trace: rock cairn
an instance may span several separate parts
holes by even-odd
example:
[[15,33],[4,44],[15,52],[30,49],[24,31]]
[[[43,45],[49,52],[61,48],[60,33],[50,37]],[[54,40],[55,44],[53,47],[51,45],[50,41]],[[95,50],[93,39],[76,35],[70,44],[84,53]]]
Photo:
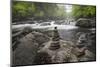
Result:
[[60,48],[60,42],[59,44],[60,38],[59,34],[57,28],[58,27],[55,27],[53,33],[52,40],[51,44],[49,48],[51,50],[55,50]]

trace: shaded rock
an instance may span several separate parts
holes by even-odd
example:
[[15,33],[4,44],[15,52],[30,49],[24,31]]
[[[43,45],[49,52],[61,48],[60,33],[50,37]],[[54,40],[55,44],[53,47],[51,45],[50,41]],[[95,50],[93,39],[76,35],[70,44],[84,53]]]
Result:
[[96,46],[95,48],[96,44],[90,41],[94,41],[96,40],[91,40],[92,33],[91,35],[91,33],[87,33],[79,32],[77,35],[78,37],[75,48],[74,47],[73,52],[76,56],[77,54],[77,56],[80,62],[81,61],[94,61],[96,57],[95,54],[96,49],[95,51]]
[[76,46],[78,47],[82,47],[90,45],[88,43],[88,34],[83,32],[79,32],[75,35],[77,35],[77,39]]
[[36,64],[49,64],[51,61],[51,57],[49,56],[50,55],[45,52],[39,52],[41,53],[37,53],[36,55],[33,63]]
[[18,46],[14,52],[13,53],[13,65],[26,65],[33,64],[33,61],[37,51],[38,47],[38,43],[35,42],[34,39],[35,38],[33,34],[30,33],[28,34],[24,37],[20,39],[20,43],[16,45],[18,45]]
[[94,31],[95,32],[91,31],[93,32],[89,33],[89,44],[90,44],[88,48],[89,48],[89,50],[93,52],[95,55],[96,53],[96,32]]
[[90,51],[89,50],[85,50],[85,54],[83,56],[79,57],[79,61],[93,61],[97,58],[95,58],[95,54],[94,54]]
[[[12,34],[12,45],[13,51],[16,49],[19,43],[21,38],[22,38],[31,32],[32,32],[32,28],[30,27],[25,27],[25,28],[19,31],[16,31],[16,32]],[[13,31],[15,31],[14,29]]]
[[50,36],[49,38],[48,36],[43,34],[44,33],[36,32],[32,32],[32,33],[35,37],[35,41],[40,44],[44,44],[42,43],[49,41],[50,40]]
[[95,21],[90,20],[92,19],[87,19],[81,18],[77,20],[76,25],[76,26],[89,28],[94,27],[95,27]]
[[49,38],[41,33],[33,31],[33,32],[30,33],[23,37],[24,38],[19,39],[19,42],[21,42],[17,44],[18,46],[17,47],[13,52],[13,65],[24,65],[35,64],[33,62],[35,58],[36,53],[37,55],[37,50],[38,50],[40,46],[41,48],[41,44],[48,41],[49,39]]

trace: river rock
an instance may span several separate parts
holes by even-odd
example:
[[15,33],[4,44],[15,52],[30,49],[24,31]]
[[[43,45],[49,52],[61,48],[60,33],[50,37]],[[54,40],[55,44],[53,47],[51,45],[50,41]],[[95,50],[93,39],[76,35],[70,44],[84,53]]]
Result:
[[[45,45],[43,48],[40,49],[38,52],[38,54],[40,53],[41,55],[40,56],[36,56],[35,60],[37,60],[39,58],[43,60],[36,63],[34,62],[35,64],[42,64],[43,63],[43,64],[47,64],[45,62],[46,59],[49,59],[51,61],[47,63],[64,63],[64,62],[77,62],[78,60],[77,57],[74,54],[72,54],[72,51],[71,51],[73,47],[72,47],[73,45],[72,42],[66,42],[66,41],[60,40],[59,42],[60,42],[60,48],[55,50],[52,50],[48,48],[49,48],[52,42],[52,41],[46,42],[46,43],[44,43]],[[48,55],[49,58],[45,58],[44,59],[42,58],[44,55],[42,55],[43,52],[43,54],[46,53]],[[40,57],[41,57],[41,58]],[[44,63],[43,63],[44,62]]]
[[36,54],[36,52],[38,48],[38,43],[37,43],[34,41],[33,41],[35,38],[33,34],[30,33],[28,34],[24,37],[20,39],[20,43],[18,44],[16,45],[18,45],[16,49],[16,50],[13,51],[13,65],[27,65],[32,64],[34,57]]
[[[96,56],[95,55],[95,50],[96,52],[95,47],[96,49],[95,45],[96,47],[96,43],[92,43],[95,41],[95,36],[94,35],[96,34],[89,32],[91,33],[87,33],[80,32],[76,34],[78,35],[77,36],[78,38],[76,44],[76,46],[73,50],[75,55],[76,53],[77,57],[78,55],[79,61],[94,61]],[[94,40],[91,39],[93,38]],[[92,36],[93,36],[94,37],[92,37]]]
[[89,28],[94,27],[95,27],[95,21],[93,21],[90,19],[81,18],[77,20],[76,25],[76,26]]
[[59,41],[52,41],[52,42],[49,48],[51,50],[55,50],[60,48],[60,44]]
[[35,41],[39,44],[43,44],[44,42],[48,42],[50,40],[50,36],[49,38],[48,36],[43,34],[44,33],[36,32],[32,32],[32,33],[35,37]]
[[33,63],[36,53],[37,55],[37,50],[38,50],[42,43],[46,42],[50,39],[49,38],[41,33],[33,31],[33,32],[30,33],[23,37],[24,38],[19,39],[19,43],[18,43],[16,48],[13,52],[13,65],[26,65],[35,64]]

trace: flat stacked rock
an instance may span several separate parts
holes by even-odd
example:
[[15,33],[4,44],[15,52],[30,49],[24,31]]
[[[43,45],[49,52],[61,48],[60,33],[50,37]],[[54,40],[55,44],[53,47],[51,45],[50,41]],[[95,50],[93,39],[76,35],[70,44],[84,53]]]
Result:
[[60,48],[60,44],[59,41],[60,39],[59,34],[56,26],[55,29],[53,32],[52,40],[51,44],[49,48],[51,50],[55,50]]
[[60,48],[60,45],[58,41],[52,41],[50,46],[49,49],[51,50],[55,50]]

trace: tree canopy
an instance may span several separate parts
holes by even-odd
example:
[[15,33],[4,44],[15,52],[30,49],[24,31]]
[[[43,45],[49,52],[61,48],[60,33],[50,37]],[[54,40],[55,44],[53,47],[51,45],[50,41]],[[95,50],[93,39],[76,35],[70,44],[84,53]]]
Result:
[[52,19],[65,19],[66,18],[66,14],[65,7],[64,6],[60,6],[57,4],[55,4],[51,3],[53,4],[47,3],[42,3],[36,2],[32,2],[18,1],[13,1],[12,12],[12,14],[13,18],[12,16],[13,20],[19,19],[17,20],[23,20],[28,18],[39,19],[49,19],[47,18]]
[[82,17],[89,18],[97,16],[96,15],[96,6],[92,6],[80,5],[73,5],[72,8],[72,14],[74,17],[75,18],[84,18]]

